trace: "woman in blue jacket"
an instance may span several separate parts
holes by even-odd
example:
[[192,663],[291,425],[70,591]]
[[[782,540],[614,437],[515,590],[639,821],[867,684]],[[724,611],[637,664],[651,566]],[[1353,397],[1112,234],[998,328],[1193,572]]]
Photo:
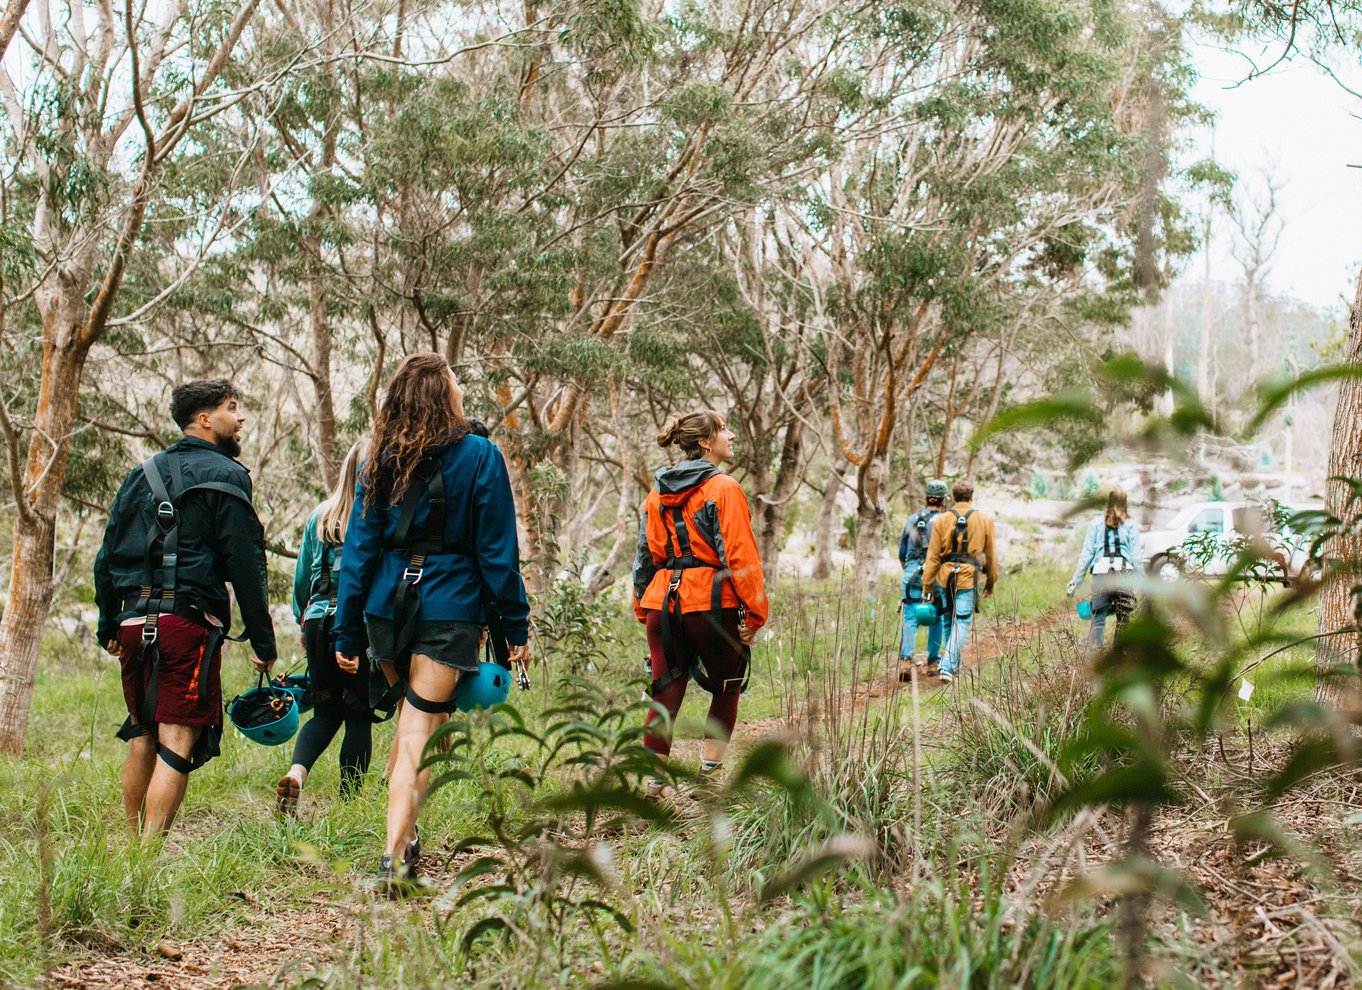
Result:
[[411,880],[417,860],[416,821],[427,793],[428,771],[419,770],[423,748],[451,709],[458,681],[477,672],[485,607],[499,615],[513,662],[528,662],[528,604],[520,571],[514,502],[505,463],[499,449],[488,440],[470,434],[462,403],[462,392],[447,361],[439,354],[423,353],[406,356],[391,380],[371,431],[368,460],[360,472],[356,507],[344,540],[336,618],[336,651],[342,666],[357,671],[367,628],[370,657],[391,681],[400,676],[407,686],[393,744],[397,754],[389,784],[386,840],[379,881],[393,892]]
[[1090,637],[1092,643],[1100,645],[1103,641],[1107,615],[1114,615],[1119,627],[1134,608],[1135,600],[1130,584],[1143,565],[1139,530],[1129,516],[1126,492],[1114,487],[1109,494],[1105,514],[1089,525],[1075,571],[1066,591],[1071,598],[1090,572],[1093,576],[1092,614]]
[[357,442],[345,456],[334,492],[310,514],[305,524],[294,576],[293,613],[301,628],[314,709],[312,717],[303,727],[294,746],[291,769],[276,784],[278,807],[283,812],[293,814],[311,768],[343,727],[340,754],[340,792],[343,798],[354,793],[370,763],[372,751],[372,720],[368,706],[368,680],[357,671],[343,672],[331,645],[339,582],[342,546],[355,501],[355,490],[362,445]]

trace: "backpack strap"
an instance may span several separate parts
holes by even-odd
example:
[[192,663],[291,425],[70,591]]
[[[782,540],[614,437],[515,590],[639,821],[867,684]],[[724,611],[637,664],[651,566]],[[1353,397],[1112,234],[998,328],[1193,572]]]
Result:
[[336,559],[336,546],[321,539],[320,574],[315,593],[308,605],[319,600],[325,600],[327,604],[326,615],[334,615],[337,607],[338,599],[338,584],[334,579],[333,575]]
[[[1104,533],[1104,556],[1108,558],[1123,557],[1123,551],[1120,534],[1119,527],[1105,526]],[[1113,537],[1115,541],[1115,548],[1113,552],[1111,544]]]
[[978,569],[978,563],[968,552],[968,519],[976,512],[973,508],[963,515],[954,509],[950,509],[952,513],[956,518],[953,535],[952,552],[944,557],[944,561],[960,564],[968,564]]

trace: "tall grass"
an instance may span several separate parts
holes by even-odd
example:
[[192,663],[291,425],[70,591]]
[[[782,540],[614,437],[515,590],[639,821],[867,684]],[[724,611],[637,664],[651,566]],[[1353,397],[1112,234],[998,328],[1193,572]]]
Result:
[[[357,933],[348,943],[319,946],[314,987],[575,986],[643,979],[670,986],[763,987],[795,982],[816,987],[1091,986],[1110,981],[1112,965],[1108,924],[1093,914],[1051,915],[1004,883],[1011,850],[993,841],[997,822],[1045,795],[1054,753],[1077,725],[1078,681],[1057,675],[1050,641],[1021,646],[954,693],[889,680],[898,650],[897,586],[887,583],[875,600],[829,585],[786,587],[777,635],[760,642],[743,720],[780,715],[790,727],[783,764],[685,809],[678,825],[583,829],[560,812],[552,828],[527,835],[538,813],[514,787],[497,800],[500,829],[521,845],[497,870],[515,873],[514,895],[550,910],[500,911],[516,928],[464,942],[486,904],[458,902],[477,885],[505,881],[498,873],[457,882],[432,901],[375,902],[366,881],[377,857],[387,794],[373,773],[355,800],[339,802],[333,756],[324,757],[309,779],[299,820],[278,820],[272,812],[273,783],[288,761],[287,746],[269,751],[229,737],[222,757],[194,775],[184,812],[165,848],[141,848],[126,835],[117,790],[123,747],[110,735],[121,715],[116,670],[100,658],[64,657],[40,683],[31,754],[0,761],[0,982],[23,986],[63,957],[134,953],[163,940],[208,939],[314,903],[350,905]],[[611,728],[588,712],[578,716],[584,742],[542,767],[532,744],[509,737],[466,749],[479,766],[435,791],[422,819],[422,843],[437,859],[472,835],[491,836],[485,778],[541,772],[543,794],[565,793],[585,780],[593,749],[618,753],[629,719]],[[594,899],[609,908],[554,913],[553,892],[535,887],[536,856],[554,857],[584,871],[573,883],[578,906]],[[642,636],[623,621],[589,666],[615,683],[637,677]],[[531,693],[514,699],[529,726],[544,731],[562,658],[551,654]],[[730,778],[769,751],[748,736],[728,762]],[[246,665],[228,657],[228,697],[249,683]],[[975,629],[1013,620],[996,604]],[[616,689],[598,715],[629,701],[631,687]],[[380,766],[391,729],[375,734]],[[682,712],[681,735],[700,733]],[[284,975],[278,985],[302,985],[302,977]]]

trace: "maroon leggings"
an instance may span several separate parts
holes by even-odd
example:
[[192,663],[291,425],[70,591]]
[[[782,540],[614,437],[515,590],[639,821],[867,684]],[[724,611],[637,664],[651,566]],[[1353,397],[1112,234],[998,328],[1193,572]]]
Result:
[[[680,660],[699,654],[709,675],[721,689],[726,679],[742,677],[745,654],[738,635],[738,609],[723,609],[720,627],[716,629],[708,611],[683,614],[680,630],[673,628],[672,653]],[[739,694],[712,694],[706,728],[706,737],[728,740],[737,721]],[[661,610],[646,610],[645,619],[653,679],[662,679],[670,668],[664,647]],[[664,707],[674,723],[691,678],[688,673],[669,684],[654,700]],[[644,737],[645,747],[666,757],[671,749],[670,733],[647,732]],[[645,723],[650,725],[661,716],[655,710],[649,712]]]

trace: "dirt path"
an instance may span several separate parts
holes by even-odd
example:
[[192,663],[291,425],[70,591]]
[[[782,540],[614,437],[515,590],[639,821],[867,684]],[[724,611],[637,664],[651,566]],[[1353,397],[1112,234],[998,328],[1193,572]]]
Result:
[[[910,690],[910,684],[898,680],[897,663],[893,663],[873,677],[842,688],[832,702],[818,701],[794,712],[746,722],[740,720],[734,735],[735,741],[741,743],[784,732],[797,732],[816,719],[850,717],[874,701],[901,690]],[[1032,619],[1020,620],[1005,616],[989,621],[981,621],[975,625],[966,644],[963,662],[965,668],[977,668],[1016,651],[1038,634],[1068,619],[1070,612],[1069,607],[1055,607]],[[934,669],[915,668],[920,691],[936,691],[946,686]],[[678,753],[684,752],[678,743]]]
[[91,959],[73,960],[50,971],[38,984],[48,990],[71,988],[120,988],[192,990],[222,990],[244,986],[299,985],[314,969],[311,961],[325,959],[353,941],[355,924],[351,909],[320,906],[259,915],[255,924],[242,925],[212,944],[166,940],[158,944]]

